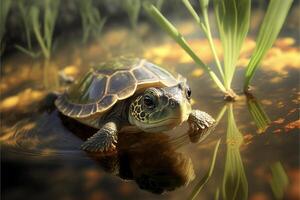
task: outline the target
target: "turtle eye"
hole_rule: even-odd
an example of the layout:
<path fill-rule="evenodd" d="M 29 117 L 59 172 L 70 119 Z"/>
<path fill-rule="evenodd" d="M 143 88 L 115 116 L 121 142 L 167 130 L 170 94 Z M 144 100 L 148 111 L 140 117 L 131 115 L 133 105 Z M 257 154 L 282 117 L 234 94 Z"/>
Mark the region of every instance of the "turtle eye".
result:
<path fill-rule="evenodd" d="M 186 93 L 187 99 L 191 99 L 191 95 L 192 93 L 190 87 L 187 87 L 186 89 Z"/>
<path fill-rule="evenodd" d="M 144 104 L 146 107 L 151 109 L 155 107 L 155 105 L 153 97 L 149 95 L 145 95 L 144 98 L 143 103 L 144 101 Z"/>

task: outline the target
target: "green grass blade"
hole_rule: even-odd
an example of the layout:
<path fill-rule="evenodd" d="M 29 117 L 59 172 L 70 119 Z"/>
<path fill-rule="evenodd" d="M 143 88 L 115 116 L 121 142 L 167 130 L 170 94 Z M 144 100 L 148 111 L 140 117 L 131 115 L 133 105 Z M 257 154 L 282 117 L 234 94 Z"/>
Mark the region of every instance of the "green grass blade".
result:
<path fill-rule="evenodd" d="M 41 32 L 39 21 L 39 12 L 40 12 L 38 7 L 34 6 L 32 6 L 30 10 L 30 15 L 32 23 L 34 33 L 39 44 L 41 48 L 45 58 L 48 59 L 50 58 L 50 54 L 49 50 L 48 50 L 44 40 L 43 39 Z"/>
<path fill-rule="evenodd" d="M 200 18 L 190 3 L 189 0 L 182 0 L 182 2 L 193 17 L 194 19 L 201 28 L 206 28 L 202 25 L 204 25 L 201 20 Z"/>
<path fill-rule="evenodd" d="M 33 58 L 37 58 L 39 55 L 39 53 L 36 53 L 29 49 L 28 51 L 26 48 L 25 48 L 19 45 L 15 45 L 15 48 L 24 53 L 25 54 L 26 54 L 31 57 Z"/>
<path fill-rule="evenodd" d="M 163 3 L 164 5 L 164 0 L 157 0 L 155 4 L 157 9 L 160 10 L 161 10 Z"/>
<path fill-rule="evenodd" d="M 141 5 L 141 0 L 124 0 L 123 2 L 123 6 L 126 11 L 130 21 L 131 26 L 135 29 L 137 25 L 139 13 L 140 13 Z"/>
<path fill-rule="evenodd" d="M 19 9 L 21 17 L 23 21 L 24 26 L 26 35 L 27 46 L 30 52 L 32 49 L 31 39 L 32 27 L 29 12 L 29 6 L 26 6 L 24 0 L 18 0 L 17 3 L 17 5 Z"/>
<path fill-rule="evenodd" d="M 44 37 L 45 43 L 49 52 L 51 51 L 52 47 L 53 33 L 58 12 L 59 6 L 59 0 L 48 0 L 45 2 L 45 6 L 44 25 Z"/>
<path fill-rule="evenodd" d="M 155 6 L 151 5 L 143 4 L 146 6 L 144 6 L 147 12 L 160 26 L 163 29 L 180 45 L 182 49 L 186 51 L 187 54 L 193 59 L 196 64 L 206 70 L 212 79 L 220 89 L 221 91 L 225 93 L 227 91 L 226 90 L 222 83 L 213 71 L 205 64 L 203 62 L 195 53 L 191 48 L 183 37 L 173 25 L 161 14 Z"/>
<path fill-rule="evenodd" d="M 85 43 L 86 43 L 90 36 L 91 35 L 94 37 L 96 37 L 100 35 L 102 31 L 104 25 L 106 21 L 106 18 L 102 18 L 99 10 L 93 6 L 93 2 L 90 0 L 86 0 L 84 1 L 78 0 L 78 6 L 81 18 L 82 27 L 83 31 L 82 42 Z"/>
<path fill-rule="evenodd" d="M 1 55 L 4 48 L 4 44 L 2 43 L 4 43 L 3 39 L 6 29 L 6 22 L 7 16 L 9 12 L 11 6 L 11 2 L 13 2 L 10 0 L 1 0 L 0 5 L 0 51 L 1 51 L 0 53 Z"/>
<path fill-rule="evenodd" d="M 194 200 L 203 188 L 206 185 L 210 178 L 213 172 L 217 155 L 218 150 L 219 148 L 220 142 L 221 140 L 219 139 L 214 149 L 214 151 L 211 163 L 208 171 L 196 185 L 193 190 L 191 194 L 187 199 L 190 200 Z"/>
<path fill-rule="evenodd" d="M 218 57 L 217 54 L 216 50 L 212 37 L 210 26 L 208 18 L 207 8 L 208 4 L 209 1 L 204 1 L 206 2 L 200 0 L 200 4 L 202 9 L 202 14 L 204 19 L 204 23 L 201 19 L 192 6 L 189 1 L 190 0 L 182 0 L 183 3 L 187 9 L 193 17 L 194 18 L 196 22 L 205 34 L 209 42 L 211 50 L 213 54 L 217 67 L 222 78 L 224 79 L 224 73 Z"/>
<path fill-rule="evenodd" d="M 249 0 L 214 0 L 214 8 L 219 32 L 223 48 L 224 56 L 224 72 L 225 86 L 227 90 L 230 90 L 231 84 L 239 55 L 241 49 L 249 28 L 250 17 L 251 1 Z"/>
<path fill-rule="evenodd" d="M 267 50 L 271 48 L 281 29 L 290 8 L 293 0 L 271 0 L 268 7 L 267 12 L 261 25 L 257 40 L 256 46 L 246 70 L 245 74 L 244 91 L 246 92 L 253 77 L 255 72 L 258 68 L 261 61 L 266 54 Z"/>
<path fill-rule="evenodd" d="M 219 186 L 216 190 L 214 198 L 214 200 L 219 200 L 220 199 L 219 195 L 220 197 L 220 191 Z"/>

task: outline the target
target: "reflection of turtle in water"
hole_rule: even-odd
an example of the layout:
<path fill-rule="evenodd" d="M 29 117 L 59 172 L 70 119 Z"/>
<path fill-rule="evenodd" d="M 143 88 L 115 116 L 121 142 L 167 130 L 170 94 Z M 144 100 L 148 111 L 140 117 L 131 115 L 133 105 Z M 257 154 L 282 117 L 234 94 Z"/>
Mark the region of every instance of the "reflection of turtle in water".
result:
<path fill-rule="evenodd" d="M 165 192 L 172 191 L 182 186 L 187 186 L 195 177 L 195 175 L 192 160 L 188 155 L 177 150 L 175 143 L 176 138 L 172 138 L 165 134 L 148 134 L 143 132 L 129 134 L 123 133 L 119 134 L 118 149 L 118 153 L 116 154 L 105 156 L 100 156 L 94 153 L 87 153 L 91 158 L 98 162 L 101 167 L 107 172 L 114 174 L 125 180 L 132 180 L 136 182 L 141 189 L 149 191 L 153 193 L 160 194 Z"/>
<path fill-rule="evenodd" d="M 190 97 L 191 99 L 191 91 L 185 80 L 181 77 L 178 81 L 167 71 L 145 60 L 129 58 L 120 58 L 120 59 L 98 65 L 92 68 L 80 81 L 76 83 L 66 92 L 58 97 L 55 103 L 59 111 L 64 115 L 75 119 L 89 126 L 99 129 L 95 134 L 82 144 L 82 149 L 93 152 L 106 152 L 115 150 L 118 132 L 126 130 L 126 128 L 135 128 L 147 132 L 157 132 L 169 130 L 187 120 L 193 130 L 200 131 L 212 125 L 214 121 L 213 118 L 206 113 L 198 110 L 191 110 Z"/>

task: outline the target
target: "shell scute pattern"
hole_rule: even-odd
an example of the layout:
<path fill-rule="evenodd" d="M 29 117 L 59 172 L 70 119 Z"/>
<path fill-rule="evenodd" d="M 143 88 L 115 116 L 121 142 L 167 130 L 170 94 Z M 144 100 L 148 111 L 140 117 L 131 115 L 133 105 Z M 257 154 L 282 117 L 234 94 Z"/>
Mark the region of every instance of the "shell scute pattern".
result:
<path fill-rule="evenodd" d="M 89 72 L 86 77 L 79 82 L 79 83 L 75 84 L 70 88 L 66 94 L 70 102 L 78 104 L 84 104 L 93 103 L 100 99 L 101 99 L 104 94 L 107 80 L 107 77 L 102 75 L 98 75 L 96 76 L 90 72 Z"/>
<path fill-rule="evenodd" d="M 117 94 L 118 98 L 121 100 L 126 98 L 132 95 L 135 91 L 137 86 L 137 82 L 133 75 L 130 72 L 126 71 L 121 71 L 113 74 L 113 76 L 111 76 L 109 81 L 107 94 Z"/>
<path fill-rule="evenodd" d="M 178 82 L 173 76 L 173 75 L 169 73 L 169 72 L 164 69 L 157 66 L 152 63 L 148 62 L 145 62 L 144 67 L 148 70 L 152 72 L 152 73 L 156 75 L 156 76 L 159 80 L 161 82 L 165 85 L 168 86 L 172 86 L 177 84 Z"/>
<path fill-rule="evenodd" d="M 148 70 L 146 70 L 146 69 L 142 67 L 138 67 L 138 68 L 133 69 L 132 72 L 137 80 L 139 84 L 141 84 L 145 82 L 158 82 L 159 80 L 157 76 L 156 76 Z"/>
<path fill-rule="evenodd" d="M 98 111 L 102 112 L 100 111 L 107 109 L 105 108 L 109 107 L 114 104 L 118 100 L 117 95 L 113 94 L 114 95 L 107 95 L 102 98 L 100 102 L 97 103 Z"/>
<path fill-rule="evenodd" d="M 177 84 L 177 80 L 167 71 L 145 60 L 140 60 L 134 59 L 133 61 L 129 60 L 122 60 L 120 62 L 113 64 L 112 68 L 109 68 L 110 64 L 102 65 L 93 67 L 79 82 L 75 84 L 64 94 L 59 97 L 56 101 L 57 108 L 64 114 L 71 117 L 80 118 L 88 117 L 95 114 L 100 114 L 108 110 L 119 100 L 125 99 L 133 95 L 138 88 L 145 88 L 145 87 L 158 85 L 163 86 L 172 86 Z M 145 113 L 136 112 L 141 119 L 145 119 Z M 138 112 L 138 108 L 136 108 Z"/>

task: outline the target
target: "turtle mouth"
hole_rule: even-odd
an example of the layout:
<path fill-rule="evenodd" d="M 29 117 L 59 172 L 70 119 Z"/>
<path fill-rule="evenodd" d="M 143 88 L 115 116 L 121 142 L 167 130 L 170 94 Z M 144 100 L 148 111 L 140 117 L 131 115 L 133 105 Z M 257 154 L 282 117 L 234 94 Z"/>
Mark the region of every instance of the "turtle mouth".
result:
<path fill-rule="evenodd" d="M 150 124 L 146 127 L 142 129 L 146 132 L 157 132 L 170 130 L 181 124 L 184 121 L 180 118 L 176 117 L 177 118 L 170 118 L 159 121 Z"/>

